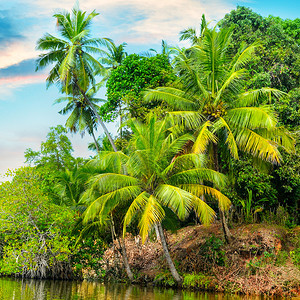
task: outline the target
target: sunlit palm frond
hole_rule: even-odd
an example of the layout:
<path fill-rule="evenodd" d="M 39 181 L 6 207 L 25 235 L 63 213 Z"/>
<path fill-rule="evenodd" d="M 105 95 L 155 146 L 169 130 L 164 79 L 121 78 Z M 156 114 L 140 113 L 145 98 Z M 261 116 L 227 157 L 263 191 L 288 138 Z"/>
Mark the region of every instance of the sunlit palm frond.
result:
<path fill-rule="evenodd" d="M 163 87 L 155 89 L 154 89 L 144 92 L 144 100 L 148 102 L 151 101 L 158 100 L 163 101 L 170 105 L 173 108 L 181 110 L 193 110 L 197 109 L 197 103 L 195 99 L 191 96 L 178 89 L 169 87 Z"/>
<path fill-rule="evenodd" d="M 269 161 L 271 163 L 275 164 L 279 164 L 281 160 L 281 155 L 277 148 L 277 144 L 271 140 L 263 137 L 255 132 L 247 128 L 244 128 L 237 133 L 236 137 L 236 141 L 240 148 L 244 151 L 263 160 Z"/>
<path fill-rule="evenodd" d="M 197 137 L 192 149 L 193 153 L 202 154 L 206 152 L 208 144 L 211 143 L 216 143 L 217 141 L 217 137 L 210 131 L 209 131 L 208 127 L 211 126 L 211 122 L 210 121 L 206 121 L 201 127 L 198 133 L 197 132 Z"/>
<path fill-rule="evenodd" d="M 204 119 L 203 115 L 200 112 L 196 111 L 171 111 L 173 112 L 169 112 L 170 118 L 171 116 L 175 124 L 180 126 L 183 125 L 189 129 L 198 130 L 200 126 L 201 126 Z"/>
<path fill-rule="evenodd" d="M 188 215 L 192 207 L 193 199 L 193 195 L 186 191 L 181 189 L 178 187 L 171 185 L 166 184 L 163 184 L 159 185 L 155 192 L 155 197 L 157 197 L 163 205 L 168 207 L 172 209 L 177 216 L 182 220 L 184 220 Z"/>
<path fill-rule="evenodd" d="M 84 213 L 84 223 L 91 221 L 98 217 L 100 221 L 105 220 L 107 217 L 110 211 L 120 203 L 120 201 L 124 202 L 134 198 L 140 193 L 140 188 L 135 185 L 133 186 L 129 186 L 123 187 L 107 193 L 97 198 L 90 203 Z"/>
<path fill-rule="evenodd" d="M 259 45 L 258 43 L 255 43 L 247 47 L 246 44 L 242 44 L 239 50 L 233 59 L 232 58 L 231 66 L 230 66 L 233 71 L 239 70 L 240 68 L 245 66 L 251 61 L 252 61 L 255 55 L 255 51 Z"/>
<path fill-rule="evenodd" d="M 273 96 L 277 99 L 279 99 L 286 95 L 287 94 L 277 89 L 264 87 L 265 88 L 263 88 L 247 91 L 239 95 L 236 102 L 236 107 L 242 107 L 256 105 L 260 105 L 259 101 L 266 100 L 270 103 L 271 103 L 272 99 Z"/>
<path fill-rule="evenodd" d="M 199 184 L 184 184 L 179 186 L 181 187 L 181 188 L 188 191 L 199 198 L 204 195 L 210 196 L 217 200 L 219 204 L 219 206 L 223 211 L 227 211 L 230 207 L 231 205 L 231 201 L 223 194 L 218 190 L 217 189 Z M 199 203 L 202 205 L 200 201 Z"/>
<path fill-rule="evenodd" d="M 245 128 L 254 129 L 261 128 L 272 129 L 276 127 L 277 121 L 276 117 L 270 106 L 261 106 L 259 107 L 241 107 L 228 110 L 227 115 L 223 117 L 228 124 L 236 128 Z"/>
<path fill-rule="evenodd" d="M 198 183 L 204 180 L 212 183 L 218 187 L 219 188 L 221 188 L 225 186 L 227 182 L 227 177 L 223 174 L 211 169 L 205 168 L 194 168 L 188 170 L 180 171 L 174 174 L 169 178 L 168 182 L 173 183 L 171 184 L 176 185 L 186 183 Z"/>
<path fill-rule="evenodd" d="M 140 234 L 142 238 L 142 242 L 145 242 L 146 238 L 153 227 L 155 223 L 161 222 L 165 215 L 165 213 L 162 207 L 155 197 L 151 194 L 146 204 L 143 209 L 143 211 L 139 222 Z"/>
<path fill-rule="evenodd" d="M 224 128 L 227 136 L 226 143 L 228 146 L 229 150 L 231 154 L 235 159 L 239 159 L 238 150 L 238 146 L 237 146 L 233 132 L 232 132 L 230 127 L 225 120 L 221 117 L 213 124 L 213 126 L 215 131 L 217 132 L 222 129 Z"/>

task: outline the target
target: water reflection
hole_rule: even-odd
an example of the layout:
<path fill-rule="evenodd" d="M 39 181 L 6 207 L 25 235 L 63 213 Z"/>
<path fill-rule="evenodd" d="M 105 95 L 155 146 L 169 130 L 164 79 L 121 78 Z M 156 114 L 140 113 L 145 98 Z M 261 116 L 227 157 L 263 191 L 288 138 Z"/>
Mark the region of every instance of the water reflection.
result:
<path fill-rule="evenodd" d="M 243 297 L 235 295 L 227 295 L 208 293 L 199 293 L 188 291 L 178 291 L 170 289 L 163 289 L 148 287 L 142 287 L 134 285 L 110 284 L 105 285 L 100 283 L 83 281 L 83 282 L 70 281 L 26 280 L 18 280 L 7 278 L 0 278 L 0 300 L 93 300 L 135 300 L 139 299 L 154 300 L 227 300 L 246 300 L 263 299 L 259 297 Z"/>

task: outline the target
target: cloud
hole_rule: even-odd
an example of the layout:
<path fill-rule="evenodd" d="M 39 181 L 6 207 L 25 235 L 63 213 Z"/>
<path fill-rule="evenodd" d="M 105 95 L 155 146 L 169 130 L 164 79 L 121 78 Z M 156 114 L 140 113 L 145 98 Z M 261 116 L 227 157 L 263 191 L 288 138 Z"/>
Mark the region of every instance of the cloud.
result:
<path fill-rule="evenodd" d="M 35 59 L 29 59 L 21 62 L 17 64 L 12 65 L 8 67 L 0 69 L 0 88 L 1 90 L 0 99 L 5 101 L 12 98 L 14 91 L 20 89 L 24 86 L 29 84 L 44 83 L 47 75 L 43 72 L 35 73 Z"/>
<path fill-rule="evenodd" d="M 190 26 L 198 27 L 202 13 L 206 14 L 208 20 L 220 19 L 234 7 L 229 0 L 152 0 L 148 1 L 134 0 L 101 0 L 88 0 L 80 4 L 81 9 L 90 12 L 94 9 L 101 14 L 95 18 L 92 28 L 94 36 L 107 36 L 112 38 L 117 42 L 126 42 L 133 47 L 152 47 L 159 44 L 162 38 L 171 44 L 177 44 L 179 31 Z M 35 49 L 36 41 L 47 32 L 55 34 L 55 21 L 52 14 L 63 9 L 69 10 L 74 6 L 75 0 L 68 0 L 63 2 L 56 0 L 35 1 L 31 0 L 12 0 L 13 4 L 0 12 L 0 27 L 6 29 L 1 31 L 0 38 L 4 42 L 0 48 L 0 78 L 3 77 L 4 68 L 8 73 L 8 67 L 12 66 L 11 71 L 15 70 L 17 77 L 12 76 L 11 88 L 38 81 L 40 77 L 29 72 L 30 60 L 34 60 L 39 54 Z M 3 79 L 0 83 L 8 83 L 8 79 Z M 13 67 L 17 64 L 21 64 L 18 70 Z M 24 68 L 27 64 L 26 74 Z"/>
<path fill-rule="evenodd" d="M 3 78 L 0 78 L 0 86 L 1 92 L 0 97 L 0 101 L 6 101 L 12 98 L 15 91 L 20 89 L 24 86 L 26 85 L 40 83 L 44 83 L 46 79 L 46 75 L 44 74 L 33 74 L 35 75 L 15 76 L 11 76 Z"/>
<path fill-rule="evenodd" d="M 204 12 L 208 20 L 219 20 L 235 6 L 223 0 L 208 1 L 204 0 L 200 1 L 190 0 L 165 0 L 145 1 L 131 0 L 124 2 L 119 0 L 115 0 L 107 9 L 105 16 L 105 22 L 111 23 L 110 28 L 124 40 L 129 43 L 136 43 L 149 44 L 158 43 L 161 39 L 165 39 L 170 42 L 174 43 L 178 42 L 178 35 L 180 30 L 191 26 L 198 27 L 200 22 L 201 16 Z M 121 26 L 118 26 L 119 18 L 121 21 Z M 124 18 L 128 20 L 128 22 L 124 22 Z M 108 19 L 111 14 L 113 18 Z"/>
<path fill-rule="evenodd" d="M 9 66 L 5 68 L 0 69 L 0 78 L 9 77 L 18 75 L 23 74 L 23 75 L 28 74 L 32 74 L 35 70 L 35 59 L 26 59 L 28 60 L 24 60 L 19 63 L 12 65 Z"/>
<path fill-rule="evenodd" d="M 236 6 L 231 0 L 150 0 L 146 1 L 136 0 L 103 0 L 100 2 L 97 0 L 88 0 L 80 4 L 80 9 L 90 12 L 94 9 L 101 14 L 94 19 L 94 26 L 101 28 L 98 32 L 102 32 L 102 36 L 108 36 L 128 43 L 143 44 L 154 44 L 160 42 L 162 38 L 172 42 L 178 42 L 178 37 L 179 31 L 190 26 L 194 27 L 199 25 L 202 13 L 205 13 L 208 20 L 218 20 Z M 52 11 L 59 11 L 59 7 L 69 10 L 74 6 L 74 1 L 64 1 L 64 7 L 61 6 L 59 1 L 45 0 L 42 2 L 43 10 Z"/>
<path fill-rule="evenodd" d="M 13 41 L 17 40 L 22 39 L 24 38 L 22 34 L 18 31 L 15 21 L 11 15 L 9 10 L 0 10 L 0 29 L 1 27 L 0 36 L 0 49 L 5 47 L 5 46 Z"/>

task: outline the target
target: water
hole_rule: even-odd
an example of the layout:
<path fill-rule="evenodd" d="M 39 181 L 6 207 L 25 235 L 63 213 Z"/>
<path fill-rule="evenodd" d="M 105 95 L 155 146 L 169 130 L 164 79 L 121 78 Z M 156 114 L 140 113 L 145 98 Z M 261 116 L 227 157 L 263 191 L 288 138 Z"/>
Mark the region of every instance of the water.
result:
<path fill-rule="evenodd" d="M 81 282 L 71 281 L 28 280 L 19 280 L 8 278 L 0 278 L 0 300 L 95 300 L 135 300 L 139 299 L 146 300 L 205 300 L 246 300 L 263 299 L 258 297 L 244 297 L 232 295 L 228 295 L 209 293 L 203 292 L 205 293 L 177 290 L 156 288 L 150 287 L 141 287 L 136 285 L 114 284 L 104 284 L 96 282 L 89 282 L 85 281 Z"/>

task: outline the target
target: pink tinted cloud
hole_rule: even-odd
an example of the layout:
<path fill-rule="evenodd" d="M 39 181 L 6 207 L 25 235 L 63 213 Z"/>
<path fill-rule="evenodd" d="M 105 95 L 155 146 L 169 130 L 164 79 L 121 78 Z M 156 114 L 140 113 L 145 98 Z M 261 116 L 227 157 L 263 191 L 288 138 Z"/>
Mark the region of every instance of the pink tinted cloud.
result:
<path fill-rule="evenodd" d="M 41 82 L 45 81 L 46 77 L 47 77 L 46 74 L 38 74 L 34 75 L 29 75 L 17 76 L 19 75 L 2 78 L 0 78 L 0 85 L 5 84 L 27 84 Z"/>
<path fill-rule="evenodd" d="M 7 97 L 13 95 L 14 91 L 26 85 L 41 83 L 45 82 L 46 78 L 46 74 L 37 74 L 35 75 L 27 75 L 17 76 L 19 75 L 1 78 L 0 79 L 0 89 L 1 87 L 0 102 L 1 100 L 5 101 L 9 99 L 11 99 Z"/>

